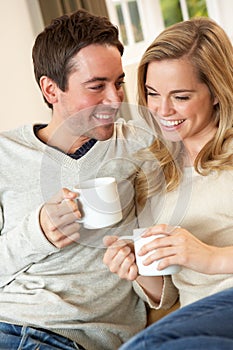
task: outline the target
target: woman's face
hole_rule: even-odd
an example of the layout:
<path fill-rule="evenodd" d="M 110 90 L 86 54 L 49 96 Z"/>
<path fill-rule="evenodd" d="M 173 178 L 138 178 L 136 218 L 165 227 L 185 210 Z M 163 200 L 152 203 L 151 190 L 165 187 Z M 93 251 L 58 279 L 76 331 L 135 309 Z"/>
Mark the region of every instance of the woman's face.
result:
<path fill-rule="evenodd" d="M 149 64 L 146 77 L 146 87 L 148 108 L 151 110 L 159 125 L 165 138 L 174 141 L 182 140 L 187 148 L 192 145 L 197 148 L 197 153 L 212 137 L 217 129 L 214 123 L 213 113 L 214 104 L 218 103 L 217 99 L 213 100 L 207 85 L 199 81 L 196 73 L 192 65 L 188 59 L 180 58 L 182 59 L 172 59 L 160 61 L 154 61 Z"/>

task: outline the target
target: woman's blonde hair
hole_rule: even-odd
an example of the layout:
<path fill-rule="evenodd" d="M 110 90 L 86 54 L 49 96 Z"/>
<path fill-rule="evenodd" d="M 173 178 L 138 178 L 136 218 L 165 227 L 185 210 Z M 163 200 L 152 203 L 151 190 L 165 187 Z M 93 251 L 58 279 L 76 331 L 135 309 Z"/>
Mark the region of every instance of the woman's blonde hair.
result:
<path fill-rule="evenodd" d="M 147 120 L 149 112 L 145 107 L 147 106 L 147 96 L 145 86 L 148 64 L 154 61 L 159 61 L 171 59 L 187 58 L 194 67 L 198 75 L 199 80 L 207 85 L 213 99 L 217 97 L 218 102 L 214 107 L 215 111 L 213 116 L 217 129 L 215 136 L 205 145 L 198 155 L 194 164 L 196 171 L 203 175 L 208 175 L 211 170 L 219 170 L 233 167 L 233 160 L 232 149 L 229 145 L 233 137 L 233 49 L 230 40 L 222 28 L 212 20 L 208 18 L 199 17 L 172 25 L 164 30 L 152 43 L 147 49 L 144 54 L 139 65 L 138 72 L 138 97 L 139 109 Z M 151 160 L 151 153 L 160 165 L 160 176 L 158 176 L 153 188 L 149 188 L 149 196 L 158 190 L 160 186 L 161 176 L 164 177 L 166 185 L 166 191 L 170 191 L 174 189 L 179 185 L 182 175 L 182 144 L 178 142 L 169 144 L 159 136 L 151 147 L 143 152 L 143 159 L 147 154 Z M 138 189 L 140 193 L 139 200 L 144 198 L 148 192 L 148 179 L 142 174 L 138 179 Z M 157 134 L 161 134 L 159 128 L 155 126 Z"/>

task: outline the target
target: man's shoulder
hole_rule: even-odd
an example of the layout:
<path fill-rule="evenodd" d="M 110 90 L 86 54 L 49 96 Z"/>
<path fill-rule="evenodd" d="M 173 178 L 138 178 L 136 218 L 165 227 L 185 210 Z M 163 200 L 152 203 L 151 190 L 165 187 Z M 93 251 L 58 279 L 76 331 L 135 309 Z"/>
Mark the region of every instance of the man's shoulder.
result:
<path fill-rule="evenodd" d="M 0 132 L 0 143 L 13 142 L 20 142 L 24 140 L 25 142 L 25 133 L 28 134 L 32 134 L 33 132 L 33 125 L 23 125 L 16 128 Z"/>

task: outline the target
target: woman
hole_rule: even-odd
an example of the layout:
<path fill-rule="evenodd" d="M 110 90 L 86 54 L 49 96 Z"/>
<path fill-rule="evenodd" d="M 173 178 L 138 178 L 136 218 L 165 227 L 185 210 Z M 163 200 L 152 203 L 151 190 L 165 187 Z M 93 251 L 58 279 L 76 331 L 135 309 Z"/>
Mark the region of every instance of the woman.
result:
<path fill-rule="evenodd" d="M 144 262 L 147 266 L 155 260 L 162 259 L 159 265 L 161 270 L 169 265 L 178 264 L 182 266 L 182 271 L 172 277 L 174 288 L 167 282 L 168 278 L 138 276 L 133 250 L 128 242 L 117 242 L 117 237 L 105 237 L 105 243 L 108 248 L 104 257 L 104 261 L 111 271 L 128 280 L 135 280 L 147 293 L 151 303 L 158 307 L 163 307 L 164 301 L 169 299 L 172 305 L 179 294 L 181 307 L 233 286 L 233 214 L 232 210 L 233 186 L 233 51 L 231 43 L 224 30 L 209 18 L 197 18 L 179 23 L 166 29 L 159 35 L 145 52 L 139 65 L 138 80 L 139 104 L 145 117 L 145 107 L 149 108 L 149 113 L 154 119 L 158 138 L 150 148 L 141 155 L 151 160 L 151 153 L 160 165 L 158 172 L 139 178 L 139 199 L 141 204 L 146 200 L 151 207 L 155 225 L 146 230 L 144 237 L 164 233 L 165 237 L 156 239 L 141 248 L 141 255 L 151 252 Z M 138 219 L 141 227 L 148 226 L 142 212 Z M 147 191 L 147 183 L 151 184 Z"/>

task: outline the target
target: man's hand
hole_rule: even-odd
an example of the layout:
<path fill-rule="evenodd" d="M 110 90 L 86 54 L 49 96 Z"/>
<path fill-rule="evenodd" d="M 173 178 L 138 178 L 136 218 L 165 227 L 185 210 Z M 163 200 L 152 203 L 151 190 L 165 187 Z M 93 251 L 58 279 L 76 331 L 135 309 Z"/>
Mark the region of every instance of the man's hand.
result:
<path fill-rule="evenodd" d="M 80 219 L 81 215 L 79 211 L 77 203 L 74 199 L 77 197 L 77 193 L 72 192 L 65 188 L 64 187 L 61 191 L 48 202 L 44 204 L 41 210 L 39 219 L 41 227 L 46 237 L 52 244 L 58 248 L 62 248 L 71 244 L 80 238 L 79 232 L 80 224 L 74 220 Z"/>

